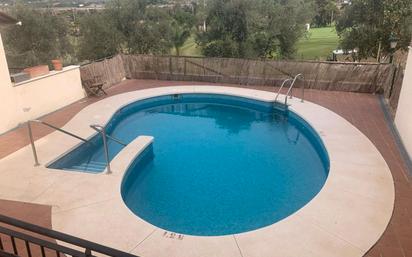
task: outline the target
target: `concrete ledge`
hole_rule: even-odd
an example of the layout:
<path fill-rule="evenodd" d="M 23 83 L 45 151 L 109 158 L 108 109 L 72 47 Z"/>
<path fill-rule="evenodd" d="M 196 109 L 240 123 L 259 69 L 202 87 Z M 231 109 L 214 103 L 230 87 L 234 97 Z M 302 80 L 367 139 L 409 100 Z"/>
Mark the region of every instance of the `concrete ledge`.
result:
<path fill-rule="evenodd" d="M 122 149 L 110 163 L 111 164 L 112 172 L 116 175 L 123 177 L 131 164 L 149 145 L 153 143 L 154 138 L 150 136 L 139 136 Z"/>
<path fill-rule="evenodd" d="M 28 80 L 23 81 L 18 83 L 14 83 L 13 86 L 20 86 L 28 83 L 46 78 L 51 76 L 55 76 L 68 71 L 75 69 L 79 69 L 81 67 L 77 65 L 70 65 L 72 66 L 67 66 L 62 69 L 64 70 L 58 71 L 53 70 L 48 73 L 48 74 L 32 78 Z"/>

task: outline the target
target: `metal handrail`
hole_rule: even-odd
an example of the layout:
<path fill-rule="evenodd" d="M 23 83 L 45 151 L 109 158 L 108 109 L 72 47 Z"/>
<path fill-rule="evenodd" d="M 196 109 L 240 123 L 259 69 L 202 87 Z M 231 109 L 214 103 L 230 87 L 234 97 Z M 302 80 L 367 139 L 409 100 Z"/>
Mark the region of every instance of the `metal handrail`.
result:
<path fill-rule="evenodd" d="M 106 137 L 110 139 L 123 146 L 127 146 L 127 144 L 120 140 L 116 138 L 106 134 Z M 90 127 L 99 132 L 104 129 L 104 127 L 100 125 L 94 124 L 95 125 L 90 125 Z"/>
<path fill-rule="evenodd" d="M 13 246 L 10 255 L 2 246 L 0 249 L 0 255 L 15 256 L 19 256 L 19 250 L 16 246 L 17 240 L 25 242 L 26 251 L 23 255 L 31 256 L 31 248 L 36 245 L 41 249 L 42 253 L 44 253 L 46 249 L 55 251 L 56 255 L 65 254 L 78 257 L 92 257 L 94 252 L 106 255 L 106 256 L 125 257 L 137 257 L 135 255 L 118 250 L 99 244 L 57 231 L 43 227 L 0 214 L 0 222 L 8 225 L 7 228 L 0 225 L 0 232 L 4 235 L 9 236 Z M 53 241 L 42 239 L 38 235 L 64 242 L 72 246 L 60 245 Z M 12 226 L 19 229 L 19 231 L 9 228 Z M 0 237 L 0 246 L 3 245 L 1 239 Z M 83 251 L 77 248 L 77 246 L 85 250 Z M 28 231 L 32 233 L 27 233 Z"/>
<path fill-rule="evenodd" d="M 97 124 L 91 124 L 90 127 L 100 133 L 101 133 L 102 137 L 104 150 L 106 162 L 107 170 L 107 174 L 108 174 L 112 173 L 110 163 L 109 151 L 107 142 L 107 138 L 108 138 L 121 145 L 125 146 L 128 145 L 124 143 L 118 139 L 110 136 L 106 133 L 105 127 L 102 126 Z"/>
<path fill-rule="evenodd" d="M 54 129 L 65 134 L 73 137 L 87 143 L 91 143 L 90 141 L 65 130 L 55 126 L 49 123 L 39 120 L 28 120 L 27 122 L 29 137 L 33 154 L 34 159 L 35 163 L 34 166 L 39 166 L 40 164 L 38 160 L 37 151 L 35 146 L 34 139 L 32 131 L 31 122 L 34 122 L 39 123 Z"/>
<path fill-rule="evenodd" d="M 56 130 L 71 136 L 76 138 L 80 140 L 85 142 L 89 142 L 88 140 L 74 134 L 65 130 L 55 126 L 49 123 L 39 120 L 29 120 L 29 122 L 33 122 L 40 123 L 47 126 L 52 128 Z"/>
<path fill-rule="evenodd" d="M 281 92 L 281 91 L 286 83 L 293 80 L 292 78 L 288 78 L 290 79 L 285 79 L 281 85 L 279 89 L 275 98 L 275 100 L 276 102 L 278 98 Z"/>
<path fill-rule="evenodd" d="M 305 83 L 303 74 L 297 74 L 294 78 L 285 96 L 285 105 L 287 105 L 287 104 L 288 95 L 291 99 L 292 98 L 292 94 L 290 94 L 293 89 L 293 87 L 298 77 L 302 77 L 303 82 L 302 91 L 302 95 L 301 102 L 304 102 L 304 92 L 305 86 L 304 82 Z"/>

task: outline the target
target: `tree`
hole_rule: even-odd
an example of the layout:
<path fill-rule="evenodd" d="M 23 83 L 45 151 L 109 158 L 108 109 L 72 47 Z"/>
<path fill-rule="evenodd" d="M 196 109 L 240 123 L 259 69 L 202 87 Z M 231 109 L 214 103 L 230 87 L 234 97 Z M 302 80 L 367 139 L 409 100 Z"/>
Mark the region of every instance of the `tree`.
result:
<path fill-rule="evenodd" d="M 172 26 L 172 31 L 171 40 L 174 48 L 178 57 L 180 54 L 180 49 L 184 44 L 191 34 L 192 29 L 196 23 L 196 20 L 193 14 L 184 9 L 179 6 L 177 6 L 173 11 L 172 15 L 173 19 Z"/>
<path fill-rule="evenodd" d="M 337 21 L 336 28 L 341 39 L 341 47 L 348 50 L 359 48 L 359 58 L 375 57 L 379 60 L 381 55 L 391 54 L 390 43 L 391 38 L 394 37 L 398 40 L 397 49 L 406 49 L 410 41 L 412 29 L 412 12 L 410 0 L 383 0 L 379 1 L 373 0 L 354 0 L 351 5 L 347 6 L 341 16 Z"/>
<path fill-rule="evenodd" d="M 313 25 L 317 27 L 323 27 L 329 25 L 331 25 L 335 18 L 339 10 L 338 9 L 336 5 L 336 0 L 315 0 L 314 5 L 315 3 L 315 16 L 313 19 Z"/>
<path fill-rule="evenodd" d="M 11 11 L 11 15 L 15 17 L 22 22 L 22 26 L 7 26 L 3 32 L 4 36 L 4 42 L 8 61 L 10 67 L 14 67 L 21 68 L 41 64 L 49 64 L 52 59 L 60 58 L 64 59 L 73 53 L 73 48 L 67 35 L 69 26 L 65 20 L 55 15 L 49 10 L 35 10 L 22 5 L 16 5 Z"/>
<path fill-rule="evenodd" d="M 184 44 L 191 34 L 191 30 L 184 27 L 185 26 L 180 25 L 176 22 L 173 22 L 172 25 L 172 33 L 171 40 L 176 52 L 176 55 L 179 56 L 180 54 L 180 49 Z"/>
<path fill-rule="evenodd" d="M 248 5 L 246 0 L 212 0 L 207 13 L 206 24 L 207 22 L 207 31 L 199 32 L 198 41 L 203 48 L 203 52 L 206 56 L 225 57 L 246 57 L 246 52 L 244 47 L 247 39 L 248 33 L 247 23 L 248 21 Z"/>
<path fill-rule="evenodd" d="M 314 14 L 311 0 L 291 0 L 287 1 L 269 0 L 260 0 L 257 11 L 254 17 L 252 25 L 253 27 L 252 45 L 254 46 L 254 51 L 258 53 L 257 57 L 270 57 L 293 58 L 295 54 L 296 50 L 295 46 L 297 42 L 305 33 L 305 24 L 311 20 Z"/>
<path fill-rule="evenodd" d="M 170 38 L 171 38 L 171 26 L 172 20 L 169 14 L 165 11 L 152 5 L 152 2 L 148 0 L 113 0 L 107 3 L 107 15 L 112 19 L 117 30 L 122 33 L 124 40 L 123 52 L 131 54 L 161 54 L 168 53 L 172 46 Z"/>
<path fill-rule="evenodd" d="M 97 14 L 83 16 L 80 20 L 79 30 L 80 32 L 78 50 L 78 56 L 80 60 L 95 60 L 114 55 L 121 50 L 121 43 L 123 39 L 122 34 L 118 31 L 113 22 L 106 14 L 96 13 Z"/>
<path fill-rule="evenodd" d="M 240 0 L 212 0 L 208 8 L 207 17 L 207 31 L 198 33 L 197 40 L 198 44 L 202 46 L 204 55 L 208 56 L 227 57 L 253 58 L 258 57 L 271 57 L 292 58 L 295 52 L 295 45 L 297 41 L 304 33 L 304 24 L 311 20 L 313 12 L 311 10 L 312 6 L 310 0 L 291 0 L 287 1 L 279 0 L 256 0 L 252 1 Z"/>
<path fill-rule="evenodd" d="M 172 17 L 179 25 L 184 27 L 188 29 L 191 29 L 196 25 L 197 21 L 195 16 L 191 9 L 189 9 L 186 7 L 182 7 L 179 5 L 178 5 L 172 10 L 171 15 Z"/>

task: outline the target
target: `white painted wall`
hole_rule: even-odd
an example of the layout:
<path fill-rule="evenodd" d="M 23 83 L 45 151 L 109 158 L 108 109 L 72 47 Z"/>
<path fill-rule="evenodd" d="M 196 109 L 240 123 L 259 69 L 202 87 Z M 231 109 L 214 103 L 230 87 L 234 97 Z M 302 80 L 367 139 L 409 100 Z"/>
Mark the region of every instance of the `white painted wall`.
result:
<path fill-rule="evenodd" d="M 410 47 L 407 61 L 403 82 L 398 105 L 395 118 L 395 125 L 400 135 L 402 141 L 410 158 L 412 158 L 412 51 Z"/>
<path fill-rule="evenodd" d="M 44 76 L 37 77 L 33 79 L 16 84 L 11 82 L 4 50 L 0 34 L 0 134 L 10 130 L 29 119 L 34 119 L 63 107 L 85 97 L 85 93 L 82 87 L 81 82 L 79 66 L 70 66 L 66 67 L 61 71 L 53 71 Z"/>
<path fill-rule="evenodd" d="M 0 134 L 16 126 L 18 123 L 12 121 L 15 119 L 15 111 L 17 108 L 17 104 L 16 97 L 13 91 L 13 88 L 11 82 L 4 50 L 2 40 L 0 34 Z"/>
<path fill-rule="evenodd" d="M 44 115 L 68 105 L 85 97 L 84 91 L 82 87 L 81 82 L 79 66 L 67 66 L 61 71 L 52 71 L 47 75 L 35 78 L 31 80 L 22 82 L 14 86 L 14 93 L 17 99 L 17 107 L 16 114 L 20 116 L 18 122 L 25 121 L 28 119 L 33 119 Z M 16 123 L 16 118 L 12 120 Z"/>

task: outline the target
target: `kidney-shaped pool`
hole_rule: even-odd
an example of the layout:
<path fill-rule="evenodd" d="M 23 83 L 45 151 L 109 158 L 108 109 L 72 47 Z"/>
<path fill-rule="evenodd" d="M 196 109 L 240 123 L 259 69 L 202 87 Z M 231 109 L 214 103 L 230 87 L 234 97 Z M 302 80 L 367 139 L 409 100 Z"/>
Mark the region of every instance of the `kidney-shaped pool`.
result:
<path fill-rule="evenodd" d="M 322 141 L 308 123 L 292 112 L 280 109 L 273 103 L 265 102 L 238 97 L 213 94 L 179 94 L 151 98 L 135 102 L 124 107 L 116 113 L 106 127 L 107 133 L 126 142 L 130 142 L 140 135 L 149 135 L 155 138 L 154 143 L 135 159 L 124 176 L 121 191 L 124 202 L 137 216 L 158 227 L 178 233 L 206 236 L 226 235 L 254 230 L 274 223 L 292 214 L 309 202 L 321 189 L 327 179 L 329 168 L 329 159 Z M 53 163 L 49 167 L 54 168 L 92 172 L 100 172 L 104 170 L 104 157 L 100 135 L 96 135 L 92 140 L 93 144 L 83 144 Z M 110 158 L 114 157 L 122 148 L 117 143 L 109 141 Z"/>

